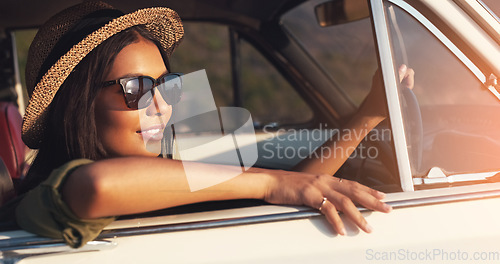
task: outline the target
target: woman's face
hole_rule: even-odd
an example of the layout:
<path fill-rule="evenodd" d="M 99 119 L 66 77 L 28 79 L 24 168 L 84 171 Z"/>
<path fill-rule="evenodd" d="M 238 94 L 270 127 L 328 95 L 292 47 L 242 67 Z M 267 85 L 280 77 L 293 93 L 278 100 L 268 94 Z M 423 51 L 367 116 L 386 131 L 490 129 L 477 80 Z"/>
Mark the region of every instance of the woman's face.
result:
<path fill-rule="evenodd" d="M 124 98 L 123 90 L 118 83 L 101 89 L 96 98 L 96 123 L 98 136 L 109 156 L 113 157 L 128 156 L 157 156 L 160 152 L 160 144 L 165 126 L 172 114 L 172 107 L 165 102 L 159 93 L 155 93 L 154 101 L 145 108 L 137 110 L 128 108 Z M 116 80 L 127 77 L 146 76 L 157 78 L 166 73 L 167 70 L 159 50 L 155 44 L 141 37 L 140 40 L 127 46 L 118 53 L 115 60 L 104 79 L 105 81 Z"/>

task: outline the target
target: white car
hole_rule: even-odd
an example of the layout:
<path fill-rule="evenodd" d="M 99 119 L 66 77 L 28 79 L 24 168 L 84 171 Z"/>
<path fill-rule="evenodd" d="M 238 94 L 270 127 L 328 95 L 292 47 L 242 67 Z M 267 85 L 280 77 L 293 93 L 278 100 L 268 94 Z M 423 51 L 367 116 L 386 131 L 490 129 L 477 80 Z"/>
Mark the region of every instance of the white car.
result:
<path fill-rule="evenodd" d="M 245 107 L 251 112 L 257 141 L 258 156 L 255 166 L 282 169 L 289 169 L 319 146 L 353 114 L 370 90 L 372 78 L 377 69 L 381 70 L 385 87 L 388 119 L 371 132 L 336 175 L 389 193 L 385 200 L 395 208 L 389 215 L 360 208 L 374 230 L 370 235 L 360 231 L 342 215 L 347 231 L 347 236 L 338 236 L 319 211 L 306 207 L 277 206 L 251 200 L 202 203 L 121 218 L 108 226 L 97 239 L 78 249 L 72 249 L 58 240 L 39 237 L 6 224 L 0 226 L 0 262 L 5 263 L 417 263 L 500 263 L 500 181 L 500 85 L 500 22 L 493 10 L 498 10 L 500 2 L 473 0 L 275 0 L 246 1 L 242 0 L 122 1 L 116 0 L 109 3 L 126 11 L 140 7 L 165 5 L 177 11 L 185 23 L 186 37 L 171 59 L 175 71 L 187 73 L 205 68 L 217 105 Z M 0 95 L 19 105 L 21 115 L 25 103 L 20 82 L 18 60 L 22 67 L 23 41 L 33 34 L 20 29 L 39 25 L 56 11 L 71 5 L 78 1 L 57 1 L 44 5 L 34 1 L 1 2 L 0 30 L 7 33 L 1 38 L 16 41 L 16 46 L 4 45 L 0 48 L 17 59 L 10 67 L 2 63 L 2 77 L 12 79 L 17 88 L 0 87 Z M 415 70 L 415 86 L 411 90 L 400 86 L 397 71 L 402 63 Z M 226 150 L 222 146 L 209 154 L 215 156 Z M 14 181 L 23 175 L 13 175 Z"/>

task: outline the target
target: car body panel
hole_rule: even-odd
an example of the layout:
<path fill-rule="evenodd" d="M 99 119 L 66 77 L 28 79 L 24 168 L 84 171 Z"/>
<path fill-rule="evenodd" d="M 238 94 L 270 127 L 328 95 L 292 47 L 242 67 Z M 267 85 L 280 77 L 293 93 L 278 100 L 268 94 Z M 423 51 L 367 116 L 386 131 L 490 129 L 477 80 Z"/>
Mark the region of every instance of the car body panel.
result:
<path fill-rule="evenodd" d="M 348 220 L 342 217 L 347 223 L 347 236 L 337 236 L 323 217 L 316 213 L 302 219 L 286 220 L 181 231 L 161 232 L 148 235 L 121 236 L 105 239 L 113 244 L 91 245 L 76 251 L 66 246 L 66 252 L 27 257 L 20 263 L 69 263 L 78 262 L 135 263 L 139 261 L 150 263 L 164 263 L 168 262 L 183 263 L 253 263 L 257 262 L 302 263 L 309 261 L 328 264 L 332 260 L 353 263 L 368 263 L 374 260 L 389 260 L 405 263 L 418 260 L 423 261 L 452 261 L 467 256 L 469 260 L 489 254 L 490 260 L 494 260 L 495 254 L 500 254 L 495 240 L 500 234 L 500 229 L 493 228 L 498 220 L 498 214 L 492 209 L 500 205 L 498 183 L 488 187 L 494 194 L 483 191 L 486 186 L 468 186 L 439 190 L 429 190 L 389 194 L 386 200 L 396 208 L 390 215 L 377 212 L 364 211 L 363 214 L 374 228 L 373 234 L 366 234 L 353 227 Z M 234 209 L 174 216 L 166 216 L 150 219 L 141 219 L 118 221 L 107 228 L 136 228 L 151 225 L 157 228 L 161 225 L 172 225 L 182 223 L 227 219 L 244 218 L 261 215 L 290 214 L 309 211 L 311 209 L 300 207 L 262 206 L 257 208 Z M 443 202 L 439 197 L 455 195 L 455 202 Z M 472 193 L 482 189 L 476 197 L 466 194 L 459 203 L 456 195 Z M 24 258 L 22 249 L 14 252 L 3 251 L 4 256 L 15 253 Z M 96 252 L 84 252 L 88 250 L 99 250 Z M 21 236 L 18 231 L 14 236 Z"/>

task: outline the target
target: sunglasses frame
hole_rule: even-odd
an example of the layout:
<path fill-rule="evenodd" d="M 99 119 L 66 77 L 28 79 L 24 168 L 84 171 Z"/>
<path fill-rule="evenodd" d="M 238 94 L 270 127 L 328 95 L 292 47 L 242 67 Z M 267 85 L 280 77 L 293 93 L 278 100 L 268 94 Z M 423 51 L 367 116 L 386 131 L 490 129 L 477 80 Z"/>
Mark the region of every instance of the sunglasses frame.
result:
<path fill-rule="evenodd" d="M 119 84 L 123 91 L 125 102 L 128 108 L 136 110 L 141 109 L 137 104 L 140 98 L 150 92 L 152 93 L 152 96 L 154 96 L 154 88 L 166 82 L 160 82 L 165 78 L 169 76 L 176 76 L 173 78 L 179 78 L 181 84 L 179 88 L 182 92 L 182 79 L 181 77 L 185 74 L 177 72 L 167 73 L 163 75 L 156 79 L 152 77 L 148 76 L 139 76 L 122 78 L 103 82 L 103 87 L 107 87 L 115 84 Z M 149 90 L 145 91 L 140 91 L 136 96 L 135 94 L 136 100 L 133 102 L 127 98 L 127 94 L 132 95 L 131 93 L 127 93 L 126 88 L 125 89 L 127 82 L 136 79 L 148 79 L 153 82 L 153 86 Z M 170 105 L 176 104 L 180 99 L 180 94 L 178 99 L 174 102 L 169 102 L 168 103 L 169 99 L 164 97 L 161 91 L 160 92 L 164 100 Z M 134 103 L 134 105 L 130 104 Z"/>

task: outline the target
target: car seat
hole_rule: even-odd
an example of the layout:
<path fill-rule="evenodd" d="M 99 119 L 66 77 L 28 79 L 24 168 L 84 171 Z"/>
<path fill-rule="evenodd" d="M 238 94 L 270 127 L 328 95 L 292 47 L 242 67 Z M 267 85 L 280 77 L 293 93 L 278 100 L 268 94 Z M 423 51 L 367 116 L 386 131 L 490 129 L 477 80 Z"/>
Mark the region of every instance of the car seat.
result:
<path fill-rule="evenodd" d="M 21 132 L 22 118 L 16 105 L 11 102 L 0 102 L 0 205 L 4 203 L 14 196 L 14 184 L 20 181 L 23 175 L 25 164 L 25 155 L 26 147 L 21 138 Z"/>

